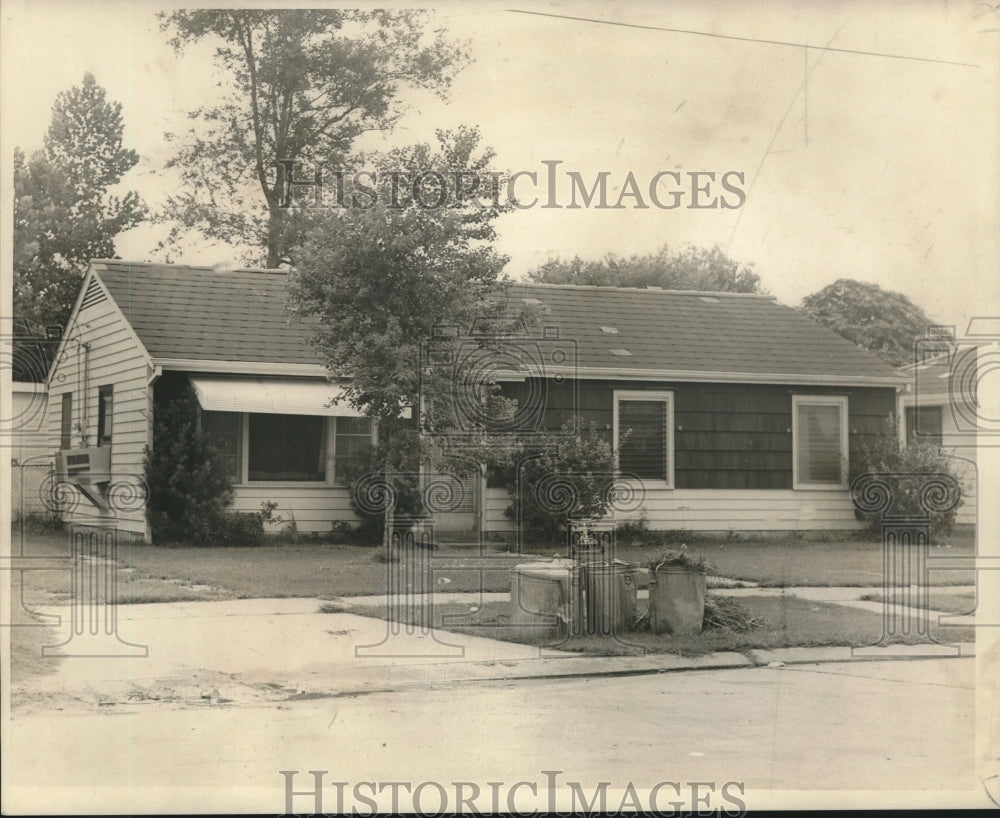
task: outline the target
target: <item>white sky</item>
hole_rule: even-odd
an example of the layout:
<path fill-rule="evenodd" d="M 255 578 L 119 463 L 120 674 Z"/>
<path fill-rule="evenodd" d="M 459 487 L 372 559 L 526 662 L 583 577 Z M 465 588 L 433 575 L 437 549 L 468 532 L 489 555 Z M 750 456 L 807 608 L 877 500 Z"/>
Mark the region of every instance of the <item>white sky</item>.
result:
<path fill-rule="evenodd" d="M 512 257 L 509 271 L 516 276 L 554 255 L 594 257 L 654 250 L 662 244 L 720 245 L 735 257 L 754 264 L 768 290 L 789 305 L 841 276 L 862 279 L 905 293 L 937 319 L 963 328 L 972 315 L 1000 314 L 997 223 L 1000 212 L 1000 15 L 983 2 L 835 2 L 786 4 L 760 1 L 719 3 L 517 3 L 524 10 L 723 35 L 705 36 L 522 14 L 487 5 L 439 6 L 436 17 L 456 37 L 469 40 L 475 63 L 460 73 L 448 104 L 420 95 L 392 138 L 397 142 L 432 141 L 435 128 L 477 124 L 498 154 L 499 167 L 543 173 L 542 159 L 561 160 L 560 170 L 577 170 L 587 179 L 606 169 L 614 189 L 631 170 L 641 182 L 661 170 L 744 172 L 749 195 L 742 209 L 527 210 L 502 217 L 500 249 Z M 169 153 L 161 134 L 184 127 L 185 113 L 205 99 L 215 81 L 206 49 L 177 60 L 154 18 L 163 3 L 83 0 L 8 1 L 2 3 L 2 158 L 7 163 L 13 147 L 39 148 L 55 96 L 90 72 L 124 106 L 128 142 L 143 158 L 128 182 L 155 205 L 173 182 L 161 169 Z M 153 259 L 154 231 L 140 229 L 121 239 L 119 251 L 126 259 Z M 730 36 L 933 59 L 934 63 L 736 40 Z M 199 247 L 184 260 L 210 264 L 231 256 L 225 247 Z"/>

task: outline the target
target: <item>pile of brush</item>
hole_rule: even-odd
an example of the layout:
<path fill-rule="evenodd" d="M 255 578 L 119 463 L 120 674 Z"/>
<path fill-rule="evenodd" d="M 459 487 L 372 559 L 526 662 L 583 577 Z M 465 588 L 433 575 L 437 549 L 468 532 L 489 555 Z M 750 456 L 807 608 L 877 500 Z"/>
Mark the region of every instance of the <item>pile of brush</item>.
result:
<path fill-rule="evenodd" d="M 763 618 L 753 616 L 741 605 L 731 597 L 706 594 L 703 624 L 703 629 L 726 630 L 733 632 L 746 632 L 756 630 L 764 626 Z"/>

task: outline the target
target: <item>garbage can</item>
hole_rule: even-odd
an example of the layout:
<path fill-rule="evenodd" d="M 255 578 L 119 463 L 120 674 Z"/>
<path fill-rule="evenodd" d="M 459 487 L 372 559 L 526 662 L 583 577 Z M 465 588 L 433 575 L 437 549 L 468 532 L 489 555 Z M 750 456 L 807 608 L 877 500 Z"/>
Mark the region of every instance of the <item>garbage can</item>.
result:
<path fill-rule="evenodd" d="M 513 637 L 521 641 L 536 641 L 561 637 L 582 632 L 584 611 L 578 601 L 580 597 L 581 569 L 571 560 L 561 559 L 545 562 L 525 563 L 511 568 L 511 589 L 510 593 L 511 611 L 510 623 Z"/>
<path fill-rule="evenodd" d="M 637 592 L 637 566 L 620 560 L 609 563 L 590 563 L 585 566 L 587 627 L 587 633 L 604 636 L 621 634 L 630 628 L 635 616 Z"/>
<path fill-rule="evenodd" d="M 649 595 L 650 629 L 654 633 L 697 634 L 701 632 L 703 623 L 705 601 L 706 577 L 705 573 L 681 569 L 662 568 L 650 576 Z"/>

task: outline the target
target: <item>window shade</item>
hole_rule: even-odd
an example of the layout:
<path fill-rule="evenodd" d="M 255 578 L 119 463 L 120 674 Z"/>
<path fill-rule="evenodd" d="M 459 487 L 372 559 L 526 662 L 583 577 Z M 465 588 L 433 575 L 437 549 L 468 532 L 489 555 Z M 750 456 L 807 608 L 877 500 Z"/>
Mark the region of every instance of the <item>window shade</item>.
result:
<path fill-rule="evenodd" d="M 815 404 L 800 404 L 797 408 L 797 461 L 798 479 L 800 483 L 821 483 L 840 484 L 842 480 L 841 406 L 837 405 Z"/>
<path fill-rule="evenodd" d="M 667 455 L 666 444 L 668 433 L 666 426 L 667 418 L 667 405 L 665 401 L 655 400 L 620 400 L 618 406 L 619 440 L 625 437 L 627 430 L 632 430 L 627 439 L 619 447 L 619 466 L 622 472 L 629 473 L 641 478 L 661 480 L 667 479 L 666 470 Z"/>

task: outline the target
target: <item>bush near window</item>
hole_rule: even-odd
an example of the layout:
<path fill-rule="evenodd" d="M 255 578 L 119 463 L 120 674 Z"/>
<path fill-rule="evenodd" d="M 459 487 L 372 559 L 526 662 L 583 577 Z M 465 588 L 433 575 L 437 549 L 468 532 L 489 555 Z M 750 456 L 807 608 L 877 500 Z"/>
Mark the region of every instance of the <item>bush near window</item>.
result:
<path fill-rule="evenodd" d="M 227 511 L 221 515 L 212 534 L 212 544 L 232 546 L 258 546 L 263 544 L 265 539 L 264 523 L 260 512 L 235 512 Z"/>
<path fill-rule="evenodd" d="M 530 442 L 527 455 L 518 466 L 520 482 L 507 486 L 513 499 L 504 514 L 517 522 L 519 499 L 521 531 L 533 542 L 544 544 L 556 544 L 562 539 L 568 519 L 581 517 L 600 518 L 606 516 L 610 503 L 610 490 L 616 463 L 612 446 L 597 430 L 593 423 L 585 430 L 575 430 L 571 419 L 562 426 L 561 433 L 545 435 Z"/>
<path fill-rule="evenodd" d="M 880 536 L 882 519 L 886 515 L 922 515 L 926 513 L 919 503 L 920 492 L 929 478 L 927 474 L 945 474 L 955 479 L 964 492 L 958 460 L 944 453 L 936 443 L 917 440 L 903 447 L 893 427 L 888 433 L 877 436 L 872 444 L 862 444 L 857 455 L 852 457 L 851 481 L 863 474 L 870 472 L 885 475 L 893 490 L 893 505 L 883 514 L 858 514 L 868 521 L 873 536 Z M 962 504 L 961 499 L 950 511 L 930 514 L 931 536 L 947 533 L 953 526 L 958 509 Z"/>
<path fill-rule="evenodd" d="M 227 509 L 233 501 L 232 485 L 225 465 L 198 426 L 199 405 L 193 391 L 189 388 L 178 397 L 156 407 L 152 448 L 146 447 L 144 455 L 144 474 L 148 489 L 147 514 L 154 542 L 159 543 L 182 542 L 197 545 L 213 544 L 236 527 L 247 528 L 256 526 L 248 521 L 235 522 L 227 519 Z"/>

